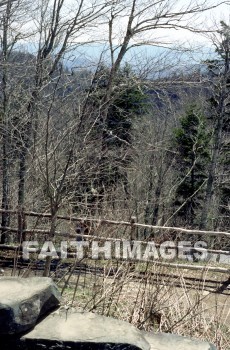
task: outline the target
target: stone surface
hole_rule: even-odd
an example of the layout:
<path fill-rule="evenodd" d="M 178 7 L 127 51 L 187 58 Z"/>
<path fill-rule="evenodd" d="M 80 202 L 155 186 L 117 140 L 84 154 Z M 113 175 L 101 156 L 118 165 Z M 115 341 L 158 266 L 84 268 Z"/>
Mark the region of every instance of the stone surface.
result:
<path fill-rule="evenodd" d="M 50 278 L 33 277 L 31 278 L 5 277 L 0 277 L 0 335 L 15 334 L 27 331 L 29 329 L 35 325 L 39 317 L 58 306 L 61 298 L 57 288 Z"/>
<path fill-rule="evenodd" d="M 133 326 L 126 322 L 88 312 L 83 313 L 82 310 L 70 309 L 66 310 L 63 306 L 57 309 L 61 298 L 57 288 L 51 279 L 42 277 L 25 278 L 11 277 L 0 277 L 0 349 L 9 350 L 69 350 L 73 349 L 84 350 L 175 350 L 216 350 L 215 346 L 207 342 L 171 334 L 159 333 L 151 333 L 140 331 Z M 53 311 L 54 307 L 58 310 Z M 30 329 L 35 326 L 33 330 Z"/>
<path fill-rule="evenodd" d="M 143 334 L 145 338 L 151 346 L 151 350 L 206 350 L 216 350 L 215 346 L 209 343 L 194 339 L 173 334 L 163 333 L 153 333 L 143 332 Z"/>
<path fill-rule="evenodd" d="M 143 337 L 141 332 L 127 322 L 121 321 L 108 317 L 97 315 L 93 313 L 79 313 L 75 312 L 71 313 L 61 312 L 54 312 L 41 322 L 29 333 L 22 337 L 24 344 L 26 350 L 50 349 L 54 350 L 59 349 L 100 350 L 122 350 L 135 350 L 139 349 L 146 350 L 150 350 L 150 347 L 147 341 Z"/>

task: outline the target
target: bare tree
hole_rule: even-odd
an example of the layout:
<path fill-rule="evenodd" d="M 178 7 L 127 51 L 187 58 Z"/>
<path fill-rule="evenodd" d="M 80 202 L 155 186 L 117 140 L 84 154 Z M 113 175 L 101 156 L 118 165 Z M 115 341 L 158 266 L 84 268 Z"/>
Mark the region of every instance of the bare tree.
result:
<path fill-rule="evenodd" d="M 115 160 L 114 155 L 118 148 L 109 153 L 108 140 L 115 139 L 125 147 L 119 149 L 119 161 L 129 154 L 132 144 L 124 138 L 111 133 L 108 116 L 110 108 L 115 106 L 114 101 L 131 86 L 135 86 L 142 92 L 142 83 L 137 75 L 129 76 L 125 82 L 118 79 L 127 52 L 132 48 L 144 45 L 166 46 L 158 36 L 158 30 L 186 29 L 193 31 L 201 30 L 190 24 L 199 14 L 221 4 L 216 1 L 203 1 L 186 4 L 182 1 L 164 0 L 150 2 L 137 0 L 105 1 L 83 0 L 70 2 L 66 0 L 43 0 L 35 4 L 27 0 L 0 1 L 1 23 L 1 63 L 2 67 L 1 80 L 2 89 L 1 106 L 2 127 L 1 132 L 3 163 L 3 177 L 2 208 L 7 210 L 10 206 L 9 195 L 10 152 L 14 151 L 12 133 L 17 141 L 14 158 L 17 162 L 17 177 L 15 181 L 17 188 L 17 206 L 22 213 L 29 197 L 28 193 L 36 187 L 31 185 L 33 178 L 43 193 L 42 197 L 47 201 L 52 215 L 50 231 L 50 236 L 53 240 L 57 221 L 57 214 L 64 200 L 74 197 L 74 186 L 80 186 L 83 179 L 90 184 L 92 178 L 100 175 L 104 171 L 101 159 L 107 153 L 109 165 Z M 93 68 L 89 73 L 89 81 L 84 88 L 73 81 L 74 71 L 70 72 L 67 68 L 67 58 L 71 51 L 98 40 L 95 36 L 96 29 L 106 34 L 106 41 L 110 56 L 104 87 L 97 96 L 98 105 L 91 103 L 98 91 L 98 86 L 95 79 L 99 69 Z M 146 167 L 151 166 L 148 170 L 148 183 L 145 189 L 145 204 L 142 209 L 146 220 L 155 223 L 162 218 L 164 210 L 162 202 L 166 194 L 166 178 L 171 165 L 167 155 L 169 151 L 164 147 L 158 147 L 159 137 L 155 145 L 151 144 L 150 153 Z M 14 46 L 16 51 L 27 35 L 34 45 L 34 49 L 29 49 L 29 59 L 20 66 L 13 62 L 12 67 L 17 70 L 16 74 L 9 73 L 10 56 Z M 160 129 L 159 135 L 154 131 L 157 136 L 161 135 L 167 142 L 170 122 Z M 22 23 L 22 12 L 27 13 L 25 26 L 13 31 L 20 18 Z M 8 213 L 2 213 L 2 228 L 9 225 Z M 19 218 L 19 240 L 23 239 L 24 224 Z M 156 176 L 153 175 L 153 161 L 157 162 Z M 48 274 L 50 261 L 47 261 L 45 274 Z M 22 80 L 22 70 L 27 63 L 30 67 L 26 67 Z M 14 84 L 14 93 L 8 87 Z M 30 12 L 28 6 L 29 2 L 33 6 Z M 91 186 L 92 193 L 98 191 Z M 29 34 L 25 33 L 30 25 Z M 126 172 L 124 163 L 120 162 Z"/>
<path fill-rule="evenodd" d="M 108 49 L 110 56 L 109 71 L 104 95 L 101 99 L 100 118 L 101 128 L 100 126 L 101 140 L 101 155 L 109 154 L 108 149 L 108 145 L 109 135 L 111 131 L 109 128 L 108 116 L 110 108 L 119 92 L 119 88 L 117 89 L 115 82 L 122 64 L 128 51 L 133 48 L 145 45 L 168 47 L 173 47 L 172 43 L 164 42 L 159 36 L 159 31 L 169 30 L 172 31 L 178 29 L 185 29 L 189 31 L 203 31 L 196 26 L 196 20 L 202 12 L 207 11 L 220 5 L 219 2 L 204 1 L 186 4 L 180 1 L 165 1 L 163 0 L 151 2 L 135 0 L 126 0 L 122 1 L 114 1 L 110 7 L 110 12 L 105 15 L 107 26 L 104 23 L 105 31 L 109 37 L 106 38 L 108 45 Z"/>
<path fill-rule="evenodd" d="M 36 144 L 37 129 L 38 125 L 37 117 L 41 102 L 41 98 L 43 91 L 54 79 L 58 79 L 57 72 L 58 67 L 67 51 L 74 47 L 76 49 L 79 36 L 86 31 L 88 26 L 92 26 L 94 22 L 106 9 L 106 2 L 101 2 L 96 4 L 93 2 L 81 0 L 80 2 L 75 2 L 75 8 L 67 11 L 66 1 L 62 0 L 58 0 L 53 2 L 48 0 L 44 0 L 38 9 L 37 18 L 35 18 L 35 23 L 38 29 L 38 38 L 34 37 L 38 42 L 38 49 L 36 55 L 35 72 L 33 78 L 34 86 L 30 94 L 30 98 L 25 111 L 26 115 L 24 126 L 24 130 L 22 134 L 22 143 L 19 158 L 19 175 L 18 198 L 18 208 L 23 211 L 25 200 L 25 186 L 27 166 L 28 151 L 33 142 Z M 22 234 L 23 226 L 20 230 Z M 79 45 L 84 44 L 81 41 Z"/>
<path fill-rule="evenodd" d="M 110 76 L 104 101 L 105 105 L 110 102 L 113 82 L 123 60 L 128 50 L 132 48 L 144 45 L 163 46 L 170 46 L 170 43 L 162 41 L 162 38 L 158 38 L 158 30 L 166 29 L 167 30 L 184 29 L 194 31 L 203 31 L 196 26 L 196 19 L 201 13 L 219 6 L 226 1 L 218 2 L 202 1 L 194 3 L 190 2 L 187 5 L 180 1 L 168 1 L 162 0 L 153 2 L 134 0 L 125 0 L 123 1 L 114 1 L 111 7 L 108 19 L 108 37 L 111 62 L 111 67 Z"/>
<path fill-rule="evenodd" d="M 1 127 L 2 149 L 2 209 L 7 211 L 9 208 L 10 174 L 10 168 L 12 161 L 12 146 L 11 129 L 13 116 L 12 115 L 12 108 L 14 104 L 14 100 L 13 96 L 15 96 L 14 92 L 16 88 L 13 83 L 14 80 L 12 72 L 14 69 L 12 59 L 15 46 L 21 40 L 27 36 L 21 33 L 20 34 L 21 16 L 25 16 L 24 19 L 26 18 L 25 9 L 25 2 L 22 0 L 15 1 L 9 0 L 0 3 L 1 8 L 0 17 L 0 38 L 1 50 L 0 54 L 1 76 L 1 106 L 0 110 L 1 116 Z M 9 226 L 9 214 L 6 212 L 2 212 L 2 224 L 3 230 L 1 238 L 1 243 L 5 242 L 6 236 L 5 237 L 4 227 Z"/>

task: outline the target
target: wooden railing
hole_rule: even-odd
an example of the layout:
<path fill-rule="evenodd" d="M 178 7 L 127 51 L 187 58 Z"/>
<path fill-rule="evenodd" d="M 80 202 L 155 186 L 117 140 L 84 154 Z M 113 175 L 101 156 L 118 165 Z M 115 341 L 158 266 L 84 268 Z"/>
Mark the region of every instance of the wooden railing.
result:
<path fill-rule="evenodd" d="M 73 234 L 65 232 L 57 231 L 56 230 L 55 235 L 67 239 L 75 239 L 79 236 L 85 239 L 95 239 L 103 241 L 123 241 L 122 238 L 107 237 L 98 235 L 98 230 L 100 233 L 100 228 L 106 225 L 119 226 L 117 227 L 123 226 L 130 228 L 129 240 L 133 241 L 137 241 L 143 244 L 147 243 L 149 239 L 141 240 L 137 240 L 136 231 L 137 228 L 143 228 L 151 230 L 158 235 L 163 232 L 170 232 L 193 235 L 203 237 L 230 237 L 230 233 L 221 231 L 211 231 L 183 228 L 179 227 L 157 226 L 137 223 L 135 218 L 133 216 L 130 221 L 117 221 L 101 218 L 88 218 L 83 217 L 58 215 L 57 219 L 71 222 L 86 222 L 89 224 L 97 224 L 97 234 L 79 234 L 75 233 Z M 29 211 L 20 212 L 16 210 L 6 210 L 0 209 L 0 213 L 6 212 L 12 215 L 20 216 L 23 223 L 24 228 L 20 227 L 0 227 L 0 231 L 9 232 L 21 235 L 23 233 L 24 238 L 32 234 L 45 235 L 49 235 L 49 229 L 42 229 L 35 227 L 28 228 L 27 217 L 45 218 L 50 219 L 52 214 L 48 213 L 40 213 Z M 154 259 L 153 263 L 157 265 L 165 266 L 174 268 L 196 270 L 203 270 L 204 268 L 211 271 L 230 274 L 230 268 L 227 268 L 215 266 L 200 266 L 195 264 L 191 265 L 192 264 L 171 263 L 160 261 L 155 261 Z M 206 249 L 197 247 L 196 249 L 194 246 L 193 250 L 197 252 L 205 251 L 211 254 L 220 254 L 230 256 L 230 250 L 226 249 Z M 21 247 L 22 237 L 18 240 L 18 244 L 0 244 L 0 250 L 16 250 L 20 251 Z M 179 249 L 183 247 L 173 247 L 166 245 L 165 248 L 175 249 Z M 156 243 L 155 245 L 157 249 L 161 245 Z"/>

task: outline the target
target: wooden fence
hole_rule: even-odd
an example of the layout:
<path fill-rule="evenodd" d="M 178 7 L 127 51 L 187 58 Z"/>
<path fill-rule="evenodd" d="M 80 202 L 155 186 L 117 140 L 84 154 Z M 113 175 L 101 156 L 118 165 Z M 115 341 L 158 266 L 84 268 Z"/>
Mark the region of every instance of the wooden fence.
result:
<path fill-rule="evenodd" d="M 137 240 L 136 230 L 139 228 L 146 229 L 146 228 L 154 232 L 158 236 L 164 232 L 172 232 L 180 234 L 185 234 L 203 237 L 221 237 L 230 238 L 230 232 L 214 231 L 204 231 L 193 229 L 188 229 L 179 227 L 157 226 L 143 224 L 137 223 L 135 218 L 133 217 L 128 221 L 117 221 L 105 219 L 88 218 L 82 217 L 57 215 L 57 219 L 67 221 L 70 223 L 85 222 L 89 225 L 97 224 L 97 232 L 100 232 L 100 228 L 105 226 L 113 226 L 120 227 L 124 226 L 130 229 L 129 239 L 132 241 L 137 241 L 145 245 L 148 240 Z M 6 212 L 10 215 L 16 215 L 18 219 L 18 227 L 0 227 L 0 231 L 5 232 L 15 233 L 18 238 L 18 244 L 14 245 L 4 244 L 0 245 L 0 250 L 21 250 L 21 241 L 33 234 L 44 235 L 49 236 L 49 229 L 42 229 L 35 227 L 28 228 L 27 218 L 32 217 L 40 219 L 44 218 L 51 219 L 51 213 L 39 213 L 31 211 L 4 210 L 0 208 L 0 213 Z M 171 263 L 159 261 L 154 261 L 155 264 L 176 268 L 196 270 L 204 269 L 204 266 L 174 263 Z M 94 239 L 95 235 L 89 233 L 71 234 L 66 232 L 56 231 L 56 235 L 68 239 L 72 238 L 75 239 L 79 236 L 85 239 Z M 197 252 L 205 251 L 208 253 L 213 254 L 230 256 L 230 250 L 226 249 L 206 249 L 197 247 L 192 249 Z M 208 266 L 208 270 L 212 271 L 230 274 L 230 269 L 216 266 Z M 122 241 L 122 238 L 104 237 L 97 234 L 96 236 L 97 240 L 106 241 Z M 179 246 L 175 247 L 165 245 L 165 248 L 176 249 L 183 248 Z M 157 249 L 161 245 L 156 243 L 155 245 Z"/>

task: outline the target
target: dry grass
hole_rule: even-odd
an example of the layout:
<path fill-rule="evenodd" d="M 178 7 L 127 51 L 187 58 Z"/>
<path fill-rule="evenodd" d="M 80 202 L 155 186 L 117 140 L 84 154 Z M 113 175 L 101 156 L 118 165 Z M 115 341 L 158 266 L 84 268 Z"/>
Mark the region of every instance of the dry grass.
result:
<path fill-rule="evenodd" d="M 230 304 L 229 295 L 224 295 L 211 293 L 205 290 L 202 285 L 191 285 L 187 286 L 183 270 L 177 271 L 176 286 L 173 286 L 170 276 L 171 271 L 165 267 L 154 266 L 154 264 L 145 264 L 145 269 L 142 273 L 141 278 L 137 278 L 137 273 L 133 263 L 125 262 L 117 264 L 115 272 L 113 262 L 107 262 L 104 269 L 104 273 L 99 275 L 94 272 L 88 273 L 72 274 L 61 278 L 57 281 L 60 286 L 63 286 L 63 281 L 66 280 L 64 294 L 64 301 L 74 307 L 79 307 L 85 310 L 99 313 L 108 316 L 112 316 L 130 322 L 140 329 L 150 331 L 150 330 L 174 333 L 210 341 L 215 344 L 218 350 L 230 350 Z M 204 272 L 200 272 L 200 277 L 204 277 Z M 206 278 L 211 277 L 205 272 Z"/>

